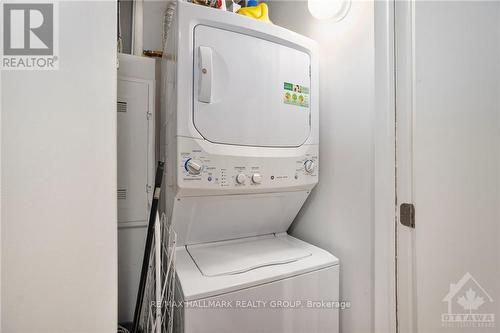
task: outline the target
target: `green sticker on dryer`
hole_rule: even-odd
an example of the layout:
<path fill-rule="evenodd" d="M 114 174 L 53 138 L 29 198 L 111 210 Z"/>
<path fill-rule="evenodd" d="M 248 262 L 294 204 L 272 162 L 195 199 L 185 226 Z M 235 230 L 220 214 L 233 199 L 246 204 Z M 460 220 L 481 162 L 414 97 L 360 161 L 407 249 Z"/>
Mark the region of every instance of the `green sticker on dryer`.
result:
<path fill-rule="evenodd" d="M 287 82 L 284 82 L 283 97 L 283 102 L 286 104 L 298 106 L 303 107 L 309 107 L 309 88 L 304 86 L 299 85 Z"/>

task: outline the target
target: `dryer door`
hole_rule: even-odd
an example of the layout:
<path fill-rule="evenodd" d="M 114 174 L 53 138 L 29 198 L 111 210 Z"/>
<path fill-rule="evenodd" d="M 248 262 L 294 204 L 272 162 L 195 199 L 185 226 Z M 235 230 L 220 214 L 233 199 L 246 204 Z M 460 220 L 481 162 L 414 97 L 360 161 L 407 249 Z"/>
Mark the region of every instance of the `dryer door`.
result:
<path fill-rule="evenodd" d="M 296 147 L 302 145 L 308 138 L 310 131 L 310 56 L 306 52 L 248 35 L 198 24 L 194 30 L 194 62 L 193 117 L 195 127 L 205 139 L 216 143 L 253 146 L 282 147 Z"/>

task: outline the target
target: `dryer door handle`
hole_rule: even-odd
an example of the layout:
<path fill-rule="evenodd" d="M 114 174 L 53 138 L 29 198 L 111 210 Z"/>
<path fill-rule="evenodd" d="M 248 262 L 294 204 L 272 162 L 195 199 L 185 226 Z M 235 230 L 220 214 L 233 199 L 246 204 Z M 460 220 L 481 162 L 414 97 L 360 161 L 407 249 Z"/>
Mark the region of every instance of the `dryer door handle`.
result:
<path fill-rule="evenodd" d="M 199 65 L 199 82 L 198 101 L 205 103 L 212 103 L 213 69 L 212 48 L 204 46 L 199 46 L 199 55 L 198 59 Z"/>

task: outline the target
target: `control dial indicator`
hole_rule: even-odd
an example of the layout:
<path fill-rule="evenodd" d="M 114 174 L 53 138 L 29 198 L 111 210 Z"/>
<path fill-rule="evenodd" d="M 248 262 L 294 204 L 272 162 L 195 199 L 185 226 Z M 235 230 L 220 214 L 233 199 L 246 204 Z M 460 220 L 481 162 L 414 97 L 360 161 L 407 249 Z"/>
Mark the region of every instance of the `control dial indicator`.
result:
<path fill-rule="evenodd" d="M 261 184 L 262 180 L 262 176 L 258 173 L 254 173 L 252 176 L 252 182 L 255 184 Z"/>
<path fill-rule="evenodd" d="M 312 160 L 306 160 L 304 163 L 304 168 L 306 172 L 310 174 L 314 172 L 316 165 L 315 167 L 315 162 Z"/>
<path fill-rule="evenodd" d="M 203 166 L 202 162 L 198 160 L 193 159 L 189 158 L 185 163 L 185 168 L 187 172 L 191 175 L 198 175 L 202 172 Z"/>
<path fill-rule="evenodd" d="M 236 176 L 236 183 L 237 183 L 241 185 L 245 184 L 246 180 L 246 175 L 242 173 L 241 173 Z"/>

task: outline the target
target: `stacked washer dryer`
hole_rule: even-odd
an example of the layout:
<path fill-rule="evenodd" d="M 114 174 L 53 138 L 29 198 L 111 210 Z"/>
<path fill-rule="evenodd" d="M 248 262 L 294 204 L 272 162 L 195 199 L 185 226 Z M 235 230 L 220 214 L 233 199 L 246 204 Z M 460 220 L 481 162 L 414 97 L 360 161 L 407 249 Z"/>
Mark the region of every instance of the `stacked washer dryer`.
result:
<path fill-rule="evenodd" d="M 184 302 L 184 306 L 178 308 L 175 325 L 178 332 L 338 332 L 339 260 L 322 249 L 287 235 L 287 230 L 318 180 L 318 92 L 318 65 L 315 42 L 283 28 L 232 13 L 180 1 L 169 32 L 162 65 L 162 150 L 166 163 L 164 211 L 178 236 L 176 253 L 177 299 Z"/>

